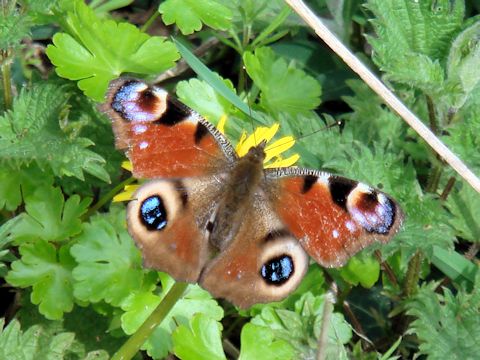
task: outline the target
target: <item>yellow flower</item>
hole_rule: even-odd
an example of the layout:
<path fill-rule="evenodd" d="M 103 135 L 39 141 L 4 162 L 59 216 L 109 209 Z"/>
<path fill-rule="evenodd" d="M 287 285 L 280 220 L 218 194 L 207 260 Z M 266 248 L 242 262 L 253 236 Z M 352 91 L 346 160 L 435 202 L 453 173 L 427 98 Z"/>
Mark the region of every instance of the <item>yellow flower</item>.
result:
<path fill-rule="evenodd" d="M 285 136 L 266 146 L 265 150 L 266 156 L 264 162 L 264 168 L 285 167 L 294 165 L 300 157 L 299 154 L 295 154 L 287 158 L 282 158 L 282 153 L 291 148 L 295 143 L 295 139 L 291 136 Z M 242 135 L 236 147 L 237 154 L 241 157 L 247 154 L 249 149 L 263 141 L 270 142 L 278 131 L 280 125 L 277 123 L 269 127 L 257 127 L 252 135 L 247 136 L 245 132 Z"/>
<path fill-rule="evenodd" d="M 264 168 L 288 167 L 294 165 L 300 157 L 298 153 L 286 158 L 282 158 L 282 153 L 291 148 L 295 143 L 295 139 L 291 136 L 285 136 L 266 146 L 265 149 L 266 156 L 264 162 Z M 257 127 L 251 135 L 247 136 L 246 132 L 243 132 L 239 140 L 235 149 L 239 157 L 245 156 L 250 148 L 258 144 L 263 141 L 269 143 L 278 131 L 280 126 L 278 122 L 270 127 Z M 137 190 L 140 185 L 127 185 L 122 192 L 118 194 L 113 198 L 113 202 L 129 201 L 132 200 L 133 193 Z M 217 127 L 220 132 L 224 135 L 227 116 L 221 117 Z M 128 161 L 124 161 L 121 166 L 127 170 L 132 171 L 132 164 Z"/>

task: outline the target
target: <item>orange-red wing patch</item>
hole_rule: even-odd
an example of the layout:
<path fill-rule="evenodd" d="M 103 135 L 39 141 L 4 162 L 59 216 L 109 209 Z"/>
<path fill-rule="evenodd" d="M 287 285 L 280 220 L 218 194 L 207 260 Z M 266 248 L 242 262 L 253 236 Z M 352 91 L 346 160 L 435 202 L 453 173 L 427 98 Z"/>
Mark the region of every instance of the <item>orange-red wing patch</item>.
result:
<path fill-rule="evenodd" d="M 129 131 L 130 144 L 127 154 L 133 165 L 133 172 L 135 177 L 144 178 L 171 177 L 192 177 L 210 174 L 225 165 L 225 158 L 220 146 L 212 135 L 207 132 L 196 144 L 195 135 L 199 123 L 195 124 L 189 121 L 185 121 L 172 126 L 152 123 L 142 124 L 131 124 Z"/>
<path fill-rule="evenodd" d="M 362 249 L 376 241 L 387 242 L 398 229 L 402 220 L 403 216 L 397 205 L 384 194 L 372 189 L 372 194 L 382 200 L 388 199 L 388 205 L 393 207 L 390 218 L 373 217 L 377 222 L 381 219 L 384 223 L 382 229 L 389 229 L 384 232 L 374 231 L 358 216 L 362 209 L 358 207 L 349 206 L 348 196 L 352 193 L 364 191 L 364 186 L 350 180 L 318 173 L 319 177 L 315 175 L 280 177 L 274 180 L 277 184 L 275 193 L 272 197 L 275 209 L 290 231 L 300 242 L 308 254 L 317 262 L 323 266 L 332 267 L 342 266 L 349 258 Z M 372 218 L 371 213 L 365 210 L 365 218 Z M 373 230 L 380 228 L 375 222 Z M 355 210 L 355 216 L 352 216 L 351 209 Z M 379 202 L 378 207 L 384 206 Z"/>

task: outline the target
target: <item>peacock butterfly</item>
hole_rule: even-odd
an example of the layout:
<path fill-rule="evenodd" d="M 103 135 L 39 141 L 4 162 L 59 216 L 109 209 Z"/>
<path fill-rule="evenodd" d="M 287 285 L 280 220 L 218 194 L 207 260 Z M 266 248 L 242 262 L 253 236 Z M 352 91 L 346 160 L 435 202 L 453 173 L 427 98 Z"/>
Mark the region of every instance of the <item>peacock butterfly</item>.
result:
<path fill-rule="evenodd" d="M 142 252 L 145 266 L 169 273 L 177 280 L 198 283 L 216 297 L 226 298 L 238 307 L 247 308 L 254 304 L 281 300 L 296 288 L 307 270 L 310 256 L 323 267 L 340 267 L 357 252 L 376 241 L 387 242 L 398 231 L 404 215 L 397 203 L 386 194 L 367 185 L 322 171 L 293 167 L 264 169 L 262 164 L 265 157 L 265 142 L 252 147 L 245 156 L 239 157 L 226 137 L 197 113 L 171 96 L 162 89 L 134 79 L 119 79 L 112 82 L 102 109 L 111 119 L 117 148 L 124 149 L 133 166 L 133 175 L 138 178 L 153 179 L 140 187 L 128 205 L 127 218 L 129 232 Z"/>

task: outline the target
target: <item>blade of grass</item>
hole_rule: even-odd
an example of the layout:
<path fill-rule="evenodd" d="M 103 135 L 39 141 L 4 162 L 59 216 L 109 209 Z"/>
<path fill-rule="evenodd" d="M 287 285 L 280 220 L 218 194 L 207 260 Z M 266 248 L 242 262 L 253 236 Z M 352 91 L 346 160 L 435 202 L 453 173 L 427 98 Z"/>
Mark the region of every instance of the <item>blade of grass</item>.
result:
<path fill-rule="evenodd" d="M 453 281 L 459 283 L 467 281 L 472 285 L 475 280 L 475 275 L 478 269 L 474 264 L 461 255 L 454 251 L 448 251 L 436 246 L 434 246 L 433 253 L 432 263 L 447 276 Z"/>
<path fill-rule="evenodd" d="M 206 66 L 191 52 L 182 44 L 174 38 L 172 39 L 183 58 L 197 75 L 206 82 L 233 105 L 257 122 L 264 125 L 267 125 L 265 121 L 245 103 L 229 88 L 225 84 L 216 73 L 213 72 Z"/>

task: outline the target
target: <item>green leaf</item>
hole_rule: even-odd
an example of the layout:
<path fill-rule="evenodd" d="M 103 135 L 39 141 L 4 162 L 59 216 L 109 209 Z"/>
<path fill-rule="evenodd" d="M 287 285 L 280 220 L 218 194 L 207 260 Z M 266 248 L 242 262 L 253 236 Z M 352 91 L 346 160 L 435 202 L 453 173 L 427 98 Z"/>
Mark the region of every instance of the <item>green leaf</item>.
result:
<path fill-rule="evenodd" d="M 0 358 L 11 360 L 33 360 L 37 359 L 60 360 L 64 359 L 74 339 L 74 333 L 63 333 L 51 335 L 46 339 L 46 335 L 41 326 L 36 325 L 31 327 L 24 332 L 21 331 L 19 322 L 14 319 L 4 329 L 4 319 L 0 319 Z"/>
<path fill-rule="evenodd" d="M 478 219 L 478 215 L 480 212 L 480 194 L 464 183 L 459 191 L 454 191 L 450 194 L 446 203 L 447 207 L 453 215 L 450 219 L 450 223 L 454 228 L 457 234 L 464 239 L 474 242 L 480 242 L 480 223 Z"/>
<path fill-rule="evenodd" d="M 135 246 L 126 229 L 115 229 L 105 218 L 98 217 L 89 224 L 84 224 L 83 231 L 76 239 L 77 243 L 71 247 L 71 254 L 78 263 L 72 273 L 75 280 L 74 289 L 74 296 L 82 301 L 97 302 L 102 300 L 113 305 L 117 306 L 132 292 L 141 288 L 143 275 L 140 252 Z"/>
<path fill-rule="evenodd" d="M 109 181 L 109 177 L 103 167 L 104 159 L 86 148 L 94 144 L 89 139 L 76 136 L 67 136 L 60 127 L 59 121 L 66 106 L 68 93 L 65 88 L 54 83 L 43 82 L 34 85 L 30 90 L 22 89 L 20 95 L 14 98 L 13 109 L 0 117 L 0 161 L 7 164 L 29 163 L 36 160 L 40 167 L 50 166 L 56 176 L 74 176 L 82 180 L 84 179 L 83 171 L 87 172 L 105 181 Z"/>
<path fill-rule="evenodd" d="M 201 1 L 191 0 L 166 0 L 160 5 L 158 10 L 162 15 L 162 19 L 166 25 L 176 24 L 184 35 L 192 34 L 195 31 L 199 31 L 202 27 L 202 22 L 214 29 L 221 30 L 228 30 L 231 26 L 232 14 L 229 8 L 223 5 L 222 2 L 214 0 L 205 0 Z"/>
<path fill-rule="evenodd" d="M 81 1 L 76 1 L 74 5 L 74 11 L 68 12 L 66 20 L 68 34 L 64 33 L 57 33 L 53 38 L 53 45 L 47 46 L 47 55 L 56 67 L 56 71 L 59 76 L 78 81 L 78 86 L 88 96 L 98 101 L 103 101 L 109 82 L 125 72 L 141 74 L 156 74 L 170 68 L 179 57 L 174 45 L 161 37 L 151 37 L 139 30 L 131 24 L 99 19 L 91 9 Z"/>
<path fill-rule="evenodd" d="M 81 232 L 81 223 L 80 216 L 85 213 L 91 200 L 87 199 L 80 200 L 79 195 L 73 195 L 65 201 L 60 188 L 50 187 L 39 187 L 33 194 L 29 195 L 25 198 L 25 205 L 26 213 L 21 214 L 18 221 L 11 230 L 11 235 L 14 241 L 18 244 L 40 240 L 55 241 L 62 241 Z"/>
<path fill-rule="evenodd" d="M 22 196 L 27 197 L 33 193 L 38 187 L 48 187 L 53 185 L 53 178 L 49 173 L 41 171 L 36 166 L 24 167 L 19 169 L 15 169 L 5 165 L 0 171 L 0 209 L 4 208 L 9 211 L 15 210 L 22 202 Z"/>
<path fill-rule="evenodd" d="M 19 247 L 21 259 L 12 263 L 11 270 L 7 275 L 6 279 L 10 284 L 24 288 L 32 286 L 33 290 L 31 296 L 31 300 L 33 304 L 39 305 L 39 312 L 49 319 L 58 319 L 62 318 L 64 312 L 68 312 L 72 310 L 73 306 L 73 280 L 71 272 L 75 264 L 69 253 L 69 249 L 66 245 L 57 250 L 53 245 L 44 241 L 38 241 L 34 244 L 26 244 Z"/>
<path fill-rule="evenodd" d="M 223 351 L 221 335 L 222 325 L 218 322 L 198 312 L 189 322 L 189 326 L 181 325 L 172 333 L 173 349 L 176 356 L 183 360 L 203 360 L 219 360 L 226 359 L 225 355 Z"/>
<path fill-rule="evenodd" d="M 475 275 L 478 271 L 478 267 L 470 261 L 465 258 L 465 257 L 454 251 L 448 251 L 436 246 L 433 248 L 433 254 L 432 263 L 457 284 L 461 284 L 465 282 L 465 280 L 471 284 L 475 281 Z"/>
<path fill-rule="evenodd" d="M 320 329 L 322 323 L 324 300 L 326 295 L 315 296 L 307 292 L 295 303 L 295 311 L 270 307 L 264 307 L 261 313 L 253 318 L 251 323 L 257 325 L 270 328 L 274 335 L 275 339 L 282 339 L 290 344 L 296 351 L 299 358 L 313 358 L 315 357 Z M 330 319 L 330 324 L 328 332 L 328 348 L 327 353 L 346 358 L 346 352 L 344 346 L 352 338 L 352 331 L 350 326 L 345 320 L 342 314 L 334 312 Z"/>
<path fill-rule="evenodd" d="M 435 293 L 436 283 L 431 283 L 422 287 L 412 301 L 407 304 L 407 314 L 416 317 L 407 332 L 416 335 L 420 341 L 420 353 L 427 355 L 429 359 L 444 359 L 446 354 L 453 359 L 476 359 L 478 355 L 478 344 L 480 340 L 480 296 L 480 274 L 477 270 L 474 286 L 470 293 L 461 288 L 455 296 L 448 288 L 443 288 L 443 294 Z"/>
<path fill-rule="evenodd" d="M 221 320 L 223 316 L 223 310 L 211 297 L 207 292 L 196 285 L 190 285 L 187 289 L 182 299 L 178 300 L 175 305 L 164 320 L 154 331 L 142 348 L 147 350 L 148 354 L 155 358 L 163 358 L 171 351 L 173 346 L 171 336 L 174 329 L 180 324 L 187 325 L 189 320 L 197 313 L 201 313 L 210 318 L 217 321 Z M 157 306 L 170 289 L 174 282 L 167 274 L 161 273 L 162 287 L 162 294 L 158 296 L 150 292 L 140 292 L 134 293 L 121 304 L 122 308 L 126 312 L 121 316 L 122 327 L 127 334 L 133 334 Z"/>
<path fill-rule="evenodd" d="M 293 65 L 293 63 L 289 64 L 282 58 L 276 56 L 272 49 L 266 47 L 256 48 L 255 53 L 247 52 L 244 54 L 243 58 L 247 72 L 261 91 L 261 105 L 268 109 L 273 113 L 284 112 L 295 114 L 309 111 L 315 109 L 320 103 L 321 88 L 319 83 L 315 79 Z"/>
<path fill-rule="evenodd" d="M 224 80 L 216 73 L 212 71 L 207 67 L 186 47 L 178 41 L 173 38 L 175 44 L 183 58 L 197 75 L 206 82 L 216 91 L 233 105 L 243 112 L 246 115 L 261 124 L 266 124 L 265 120 L 261 117 L 259 113 L 254 111 L 244 102 L 240 99 L 232 89 L 227 86 Z"/>
<path fill-rule="evenodd" d="M 295 350 L 286 340 L 275 340 L 273 331 L 266 327 L 256 325 L 249 323 L 242 328 L 241 337 L 241 351 L 239 360 L 253 360 L 258 359 L 273 360 L 294 359 L 296 354 Z"/>
<path fill-rule="evenodd" d="M 31 18 L 27 15 L 23 14 L 14 6 L 6 4 L 2 4 L 2 16 L 0 16 L 0 50 L 8 50 L 11 48 L 19 48 L 21 40 L 29 36 L 30 34 L 30 27 L 32 24 Z"/>
<path fill-rule="evenodd" d="M 343 279 L 347 282 L 355 286 L 359 283 L 366 288 L 370 288 L 376 283 L 379 278 L 380 272 L 380 264 L 375 258 L 363 256 L 361 254 L 351 258 L 347 264 L 340 269 L 340 274 Z"/>

